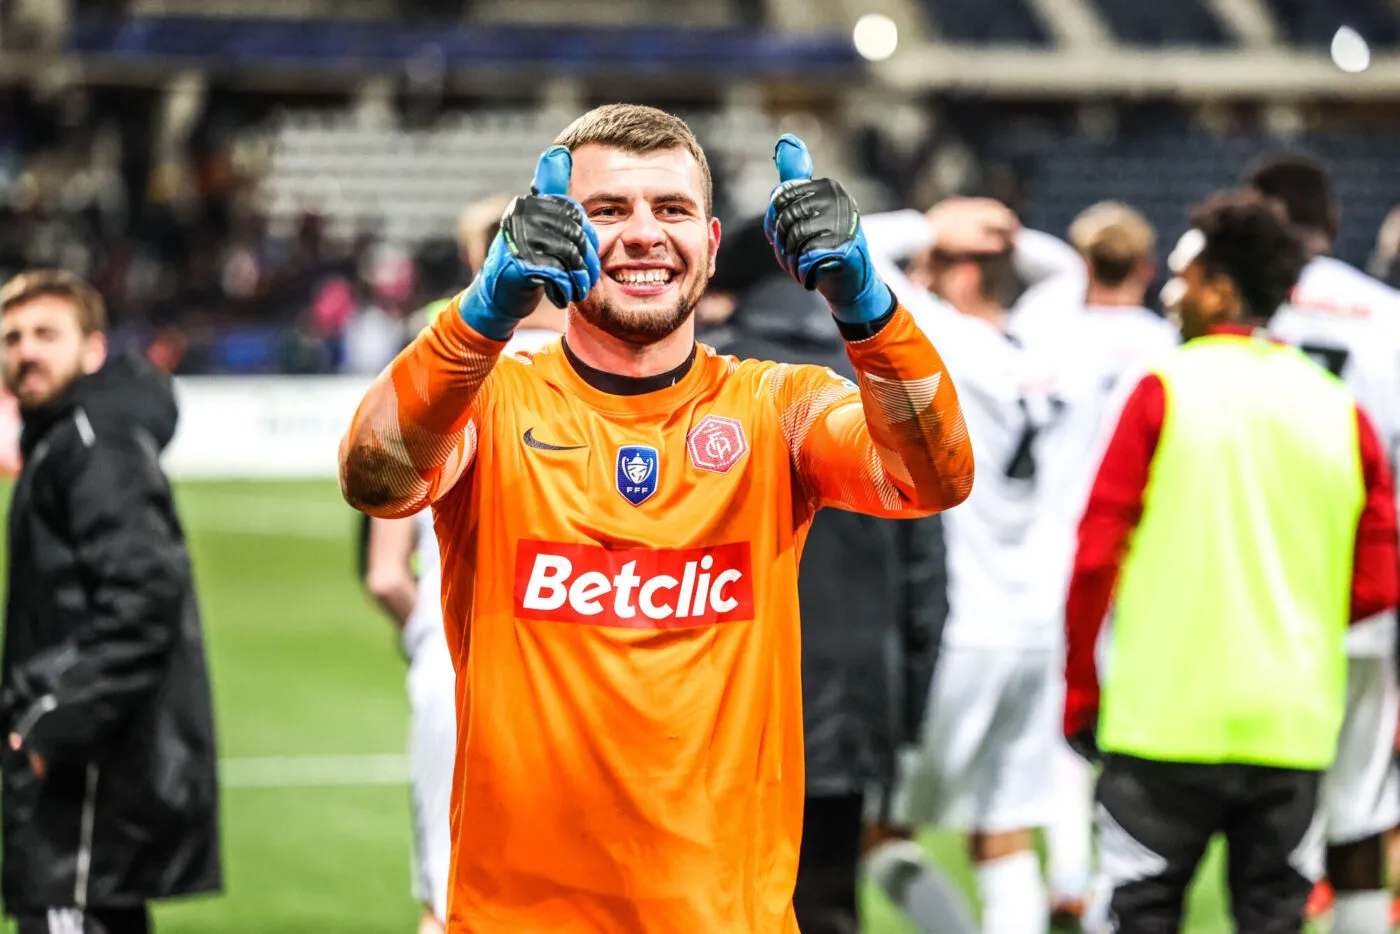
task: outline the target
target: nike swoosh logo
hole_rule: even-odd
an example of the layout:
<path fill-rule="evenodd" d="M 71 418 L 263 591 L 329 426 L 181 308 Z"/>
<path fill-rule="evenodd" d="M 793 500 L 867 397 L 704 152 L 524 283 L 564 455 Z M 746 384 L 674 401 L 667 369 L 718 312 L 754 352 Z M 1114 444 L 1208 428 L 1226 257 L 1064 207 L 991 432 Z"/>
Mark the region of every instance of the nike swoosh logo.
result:
<path fill-rule="evenodd" d="M 587 447 L 586 445 L 564 446 L 555 445 L 540 441 L 534 438 L 533 433 L 533 428 L 529 428 L 524 434 L 523 439 L 526 445 L 536 449 L 548 451 L 568 451 L 582 449 Z"/>

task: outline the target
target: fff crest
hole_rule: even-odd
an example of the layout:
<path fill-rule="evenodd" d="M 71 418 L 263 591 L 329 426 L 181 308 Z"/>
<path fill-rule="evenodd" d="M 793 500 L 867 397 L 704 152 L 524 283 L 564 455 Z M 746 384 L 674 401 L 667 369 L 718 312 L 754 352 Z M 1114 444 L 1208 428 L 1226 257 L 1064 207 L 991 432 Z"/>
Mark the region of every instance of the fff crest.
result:
<path fill-rule="evenodd" d="M 628 445 L 620 448 L 617 455 L 616 482 L 619 493 L 633 505 L 638 506 L 655 494 L 658 485 L 659 467 L 659 454 L 655 447 L 637 445 Z"/>

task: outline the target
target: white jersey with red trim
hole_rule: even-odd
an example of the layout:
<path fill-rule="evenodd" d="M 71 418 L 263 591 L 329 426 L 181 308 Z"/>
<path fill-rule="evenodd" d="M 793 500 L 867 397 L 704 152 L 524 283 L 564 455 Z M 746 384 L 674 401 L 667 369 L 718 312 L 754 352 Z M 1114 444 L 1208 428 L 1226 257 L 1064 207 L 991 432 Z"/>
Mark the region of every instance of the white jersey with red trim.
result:
<path fill-rule="evenodd" d="M 1270 324 L 1270 334 L 1299 348 L 1344 381 L 1371 420 L 1394 467 L 1400 451 L 1400 293 L 1336 258 L 1321 256 L 1308 262 L 1288 304 L 1278 310 Z M 1371 657 L 1394 653 L 1395 614 L 1384 614 L 1352 627 L 1348 639 L 1349 655 Z"/>
<path fill-rule="evenodd" d="M 1175 327 L 1159 315 L 1143 307 L 1081 306 L 1058 311 L 1054 328 L 1035 328 L 1024 339 L 1052 368 L 1052 396 L 1057 415 L 1041 437 L 1038 452 L 1044 486 L 1049 492 L 1032 533 L 1032 549 L 1038 582 L 1036 601 L 1058 630 L 1062 628 L 1062 610 L 1077 541 L 1077 528 L 1102 456 L 1126 395 L 1154 360 L 1176 348 L 1181 337 Z"/>
<path fill-rule="evenodd" d="M 978 469 L 972 492 L 965 502 L 942 516 L 947 558 L 949 614 L 943 633 L 943 644 L 992 648 L 1052 648 L 1061 637 L 1044 619 L 1035 604 L 1034 575 L 1028 559 L 1028 536 L 1048 489 L 1038 478 L 1037 436 L 1054 415 L 1049 394 L 1049 368 L 1012 336 L 990 322 L 964 315 L 912 282 L 877 252 L 877 269 L 931 340 L 936 340 L 957 389 Z"/>

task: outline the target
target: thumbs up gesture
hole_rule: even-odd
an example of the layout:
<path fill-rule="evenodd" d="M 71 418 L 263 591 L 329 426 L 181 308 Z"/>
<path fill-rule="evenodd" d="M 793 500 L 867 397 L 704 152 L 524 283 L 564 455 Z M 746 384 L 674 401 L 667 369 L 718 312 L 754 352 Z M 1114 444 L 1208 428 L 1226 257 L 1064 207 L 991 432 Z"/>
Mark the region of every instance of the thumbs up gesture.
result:
<path fill-rule="evenodd" d="M 530 194 L 515 198 L 504 212 L 499 230 L 474 281 L 459 305 L 463 318 L 478 333 L 496 340 L 508 340 L 518 322 L 537 306 L 542 292 L 558 308 L 584 299 L 601 276 L 597 235 L 578 202 L 567 196 L 572 167 L 571 153 L 564 146 L 551 146 L 538 161 Z"/>
<path fill-rule="evenodd" d="M 763 228 L 781 266 L 806 289 L 819 291 L 827 301 L 838 321 L 850 325 L 868 324 L 881 318 L 894 309 L 894 296 L 874 270 L 854 200 L 838 182 L 830 179 L 812 179 L 813 162 L 805 144 L 795 136 L 785 133 L 776 144 L 774 158 L 780 180 L 771 197 Z"/>

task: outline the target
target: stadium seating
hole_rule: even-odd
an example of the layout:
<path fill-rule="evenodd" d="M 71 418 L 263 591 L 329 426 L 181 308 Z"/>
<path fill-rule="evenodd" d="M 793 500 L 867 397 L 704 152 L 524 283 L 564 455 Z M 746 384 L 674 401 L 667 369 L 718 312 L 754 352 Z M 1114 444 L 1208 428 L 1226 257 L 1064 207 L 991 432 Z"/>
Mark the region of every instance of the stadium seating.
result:
<path fill-rule="evenodd" d="M 398 7 L 396 0 L 134 0 L 130 9 L 135 16 L 152 17 L 190 15 L 224 18 L 331 19 L 388 19 L 396 14 Z"/>
<path fill-rule="evenodd" d="M 1237 185 L 1242 169 L 1259 154 L 1285 148 L 1319 157 L 1333 172 L 1342 214 L 1342 227 L 1335 253 L 1349 262 L 1364 266 L 1374 245 L 1376 233 L 1400 188 L 1400 135 L 1306 135 L 1289 144 L 1255 135 L 1215 135 L 1200 131 L 1179 131 L 1170 127 L 1150 129 L 1101 141 L 1062 127 L 1031 136 L 1009 129 L 989 139 L 983 155 L 992 162 L 1013 162 L 1025 178 L 1028 197 L 1022 213 L 1028 225 L 1063 235 L 1071 219 L 1087 205 L 1103 199 L 1120 199 L 1141 208 L 1159 230 L 1163 255 L 1186 228 L 1188 207 L 1220 190 Z"/>
<path fill-rule="evenodd" d="M 346 113 L 310 111 L 283 115 L 267 132 L 271 158 L 263 185 L 274 225 L 288 232 L 302 210 L 326 210 L 332 221 L 331 234 L 344 238 L 370 225 L 394 242 L 419 242 L 431 236 L 452 236 L 460 209 L 478 197 L 521 190 L 538 155 L 575 114 L 542 110 L 485 110 L 449 115 L 432 128 L 409 130 L 390 125 L 361 125 Z M 735 108 L 722 111 L 684 114 L 707 150 L 714 174 L 727 184 L 740 213 L 748 206 L 763 206 L 775 181 L 771 159 L 773 141 L 785 130 L 797 131 L 807 140 L 824 171 L 841 175 L 839 152 L 817 122 L 776 119 L 757 111 Z M 879 205 L 872 191 L 858 180 L 849 185 L 862 204 Z"/>
<path fill-rule="evenodd" d="M 934 34 L 948 41 L 963 43 L 994 43 L 1043 45 L 1049 42 L 1049 34 L 1028 3 L 1023 0 L 921 0 L 924 11 Z"/>
<path fill-rule="evenodd" d="M 572 0 L 564 5 L 552 0 L 474 0 L 470 6 L 470 21 L 474 23 L 492 23 L 577 24 L 593 26 L 614 26 L 622 23 L 683 26 L 718 26 L 731 24 L 736 20 L 729 0 Z"/>
<path fill-rule="evenodd" d="M 1314 45 L 1329 43 L 1339 26 L 1348 25 L 1362 34 L 1371 45 L 1389 46 L 1400 43 L 1400 12 L 1387 0 L 1267 0 L 1267 3 L 1287 38 L 1295 44 Z"/>
<path fill-rule="evenodd" d="M 1124 43 L 1146 45 L 1186 44 L 1215 46 L 1226 43 L 1227 37 L 1218 19 L 1198 0 L 1177 0 L 1171 3 L 1154 3 L 1141 0 L 1096 0 L 1095 6 L 1116 38 Z"/>
<path fill-rule="evenodd" d="M 846 34 L 784 34 L 727 27 L 617 26 L 589 28 L 556 25 L 458 28 L 387 24 L 370 21 L 231 19 L 174 16 L 120 21 L 97 18 L 78 20 L 68 38 L 69 52 L 102 54 L 130 60 L 194 59 L 246 67 L 286 63 L 343 68 L 349 63 L 379 65 L 402 63 L 432 47 L 453 67 L 547 69 L 556 73 L 601 68 L 662 73 L 686 69 L 733 77 L 820 75 L 840 74 L 855 68 L 858 58 Z"/>

